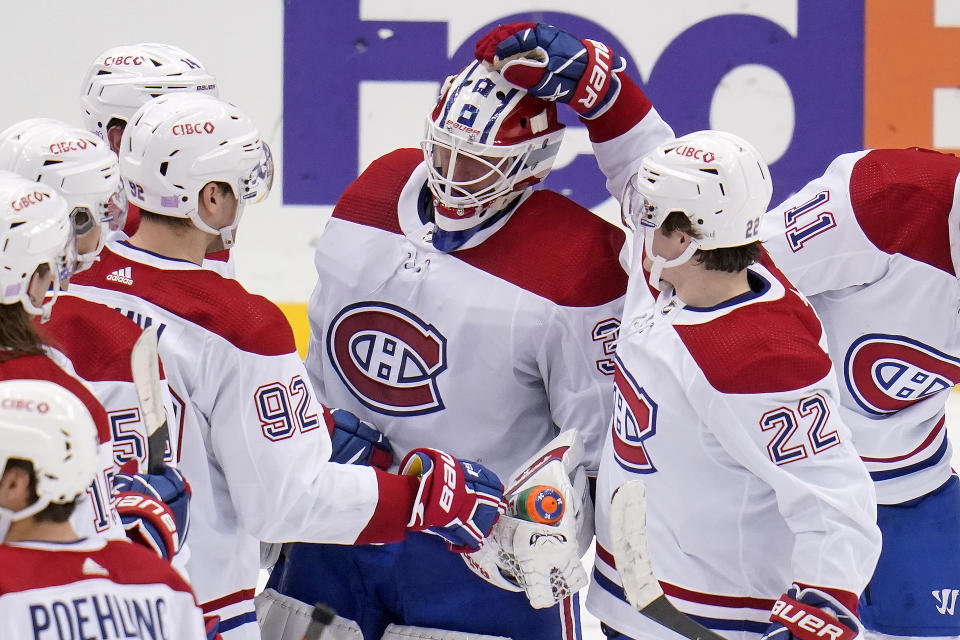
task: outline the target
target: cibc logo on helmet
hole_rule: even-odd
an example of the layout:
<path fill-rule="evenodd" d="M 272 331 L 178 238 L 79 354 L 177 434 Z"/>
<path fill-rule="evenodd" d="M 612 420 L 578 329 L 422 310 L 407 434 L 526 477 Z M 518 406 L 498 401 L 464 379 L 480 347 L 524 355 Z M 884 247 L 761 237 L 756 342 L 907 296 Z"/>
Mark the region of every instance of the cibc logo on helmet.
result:
<path fill-rule="evenodd" d="M 35 190 L 34 192 L 25 194 L 18 199 L 11 201 L 11 208 L 16 211 L 22 210 L 32 205 L 42 202 L 47 196 L 43 193 Z"/>
<path fill-rule="evenodd" d="M 134 55 L 128 55 L 124 56 L 108 56 L 104 58 L 103 65 L 106 66 L 130 66 L 128 65 L 138 66 L 142 65 L 144 60 L 142 56 Z"/>
<path fill-rule="evenodd" d="M 50 408 L 49 403 L 42 401 L 36 401 L 31 399 L 6 397 L 0 401 L 0 408 L 4 409 L 30 412 L 34 412 L 42 414 L 49 412 Z"/>
<path fill-rule="evenodd" d="M 214 132 L 215 128 L 214 124 L 209 121 L 202 123 L 178 123 L 174 125 L 171 130 L 174 135 L 185 135 L 210 134 Z"/>
<path fill-rule="evenodd" d="M 345 307 L 332 320 L 327 331 L 326 344 L 330 361 L 344 385 L 364 406 L 387 415 L 418 415 L 436 412 L 445 408 L 437 386 L 437 378 L 446 368 L 446 339 L 436 329 L 405 309 L 383 302 L 360 302 Z"/>
<path fill-rule="evenodd" d="M 70 152 L 71 151 L 81 151 L 86 149 L 91 143 L 89 141 L 82 139 L 59 141 L 55 142 L 49 145 L 49 149 L 52 154 L 57 155 Z"/>

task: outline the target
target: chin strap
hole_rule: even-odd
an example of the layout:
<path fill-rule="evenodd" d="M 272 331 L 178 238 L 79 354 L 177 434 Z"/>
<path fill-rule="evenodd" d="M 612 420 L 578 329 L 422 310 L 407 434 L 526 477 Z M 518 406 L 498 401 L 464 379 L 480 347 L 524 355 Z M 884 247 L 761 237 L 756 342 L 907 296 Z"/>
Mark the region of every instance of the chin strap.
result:
<path fill-rule="evenodd" d="M 644 250 L 646 255 L 651 259 L 653 263 L 650 270 L 649 284 L 657 290 L 661 290 L 660 282 L 663 269 L 678 266 L 687 262 L 699 248 L 699 242 L 692 238 L 687 248 L 678 257 L 668 260 L 655 254 L 653 250 L 653 244 L 654 230 L 649 228 L 644 228 Z"/>

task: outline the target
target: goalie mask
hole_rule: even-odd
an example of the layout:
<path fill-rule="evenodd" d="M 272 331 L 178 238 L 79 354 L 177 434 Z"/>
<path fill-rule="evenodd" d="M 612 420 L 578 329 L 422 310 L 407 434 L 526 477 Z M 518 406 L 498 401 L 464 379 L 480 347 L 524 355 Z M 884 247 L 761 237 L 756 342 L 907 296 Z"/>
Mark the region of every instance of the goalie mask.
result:
<path fill-rule="evenodd" d="M 129 199 L 143 210 L 161 215 L 189 219 L 198 228 L 208 233 L 221 236 L 224 248 L 230 248 L 245 205 L 261 202 L 270 193 L 274 172 L 272 154 L 250 118 L 235 106 L 210 96 L 194 94 L 173 94 L 155 99 L 140 109 L 125 130 L 121 142 L 120 166 Z M 201 189 L 209 182 L 227 183 L 237 199 L 237 210 L 232 223 L 220 229 L 209 226 L 200 216 L 199 198 Z"/>
<path fill-rule="evenodd" d="M 139 107 L 155 97 L 177 92 L 202 93 L 217 96 L 216 80 L 192 55 L 174 46 L 156 43 L 142 43 L 111 48 L 97 57 L 88 69 L 81 87 L 81 114 L 85 128 L 106 141 L 110 120 L 118 119 L 127 124 Z"/>
<path fill-rule="evenodd" d="M 12 459 L 24 460 L 32 464 L 36 482 L 37 501 L 18 511 L 0 507 L 0 542 L 4 539 L 11 522 L 21 520 L 37 513 L 52 503 L 69 503 L 81 495 L 92 482 L 97 470 L 97 431 L 93 418 L 80 399 L 61 386 L 47 380 L 14 380 L 0 382 L 0 472 L 5 469 L 8 461 Z"/>
<path fill-rule="evenodd" d="M 118 159 L 105 143 L 89 132 L 56 120 L 39 118 L 22 121 L 0 133 L 0 169 L 12 171 L 26 178 L 55 187 L 68 203 L 71 221 L 78 239 L 93 232 L 99 227 L 98 243 L 89 250 L 78 255 L 80 271 L 90 267 L 96 259 L 110 231 L 123 228 L 127 212 L 127 199 L 120 179 Z"/>
<path fill-rule="evenodd" d="M 31 181 L 6 171 L 0 171 L 0 267 L 0 304 L 21 304 L 28 313 L 48 318 L 55 298 L 78 268 L 75 233 L 70 222 L 68 204 L 54 189 L 47 185 Z M 50 297 L 40 306 L 35 305 L 29 296 L 29 285 L 35 271 L 43 264 L 49 265 L 54 281 Z"/>
<path fill-rule="evenodd" d="M 496 72 L 475 61 L 445 85 L 434 111 L 427 119 L 425 137 L 422 146 L 428 171 L 428 185 L 434 197 L 437 228 L 450 232 L 463 231 L 476 227 L 507 205 L 513 196 L 543 180 L 551 169 L 562 140 L 564 126 L 558 122 L 555 104 L 537 99 L 508 83 Z"/>
<path fill-rule="evenodd" d="M 696 251 L 742 246 L 758 241 L 759 218 L 766 212 L 772 193 L 772 183 L 768 167 L 754 146 L 745 140 L 727 132 L 708 130 L 696 132 L 660 145 L 643 159 L 638 170 L 627 183 L 621 202 L 623 222 L 630 228 L 644 227 L 644 252 L 654 263 L 650 273 L 650 285 L 658 287 L 663 268 L 678 266 L 689 260 Z M 659 228 L 671 212 L 680 212 L 689 219 L 696 235 L 682 254 L 668 261 L 653 252 L 653 230 Z"/>

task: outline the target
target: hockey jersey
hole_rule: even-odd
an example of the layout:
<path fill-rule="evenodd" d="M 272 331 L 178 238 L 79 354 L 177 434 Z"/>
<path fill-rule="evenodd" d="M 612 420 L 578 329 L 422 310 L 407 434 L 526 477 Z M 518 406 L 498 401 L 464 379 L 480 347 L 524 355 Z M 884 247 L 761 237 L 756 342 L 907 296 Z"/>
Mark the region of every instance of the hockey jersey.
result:
<path fill-rule="evenodd" d="M 610 498 L 619 485 L 640 477 L 647 486 L 647 529 L 654 572 L 674 605 L 703 624 L 732 638 L 748 638 L 765 631 L 774 600 L 794 582 L 825 588 L 854 610 L 879 556 L 880 542 L 872 484 L 852 445 L 849 431 L 839 418 L 837 386 L 816 314 L 780 273 L 757 264 L 749 268 L 751 291 L 711 308 L 686 307 L 669 286 L 656 297 L 636 257 L 615 361 L 616 410 L 606 436 L 597 489 L 597 554 L 586 606 L 595 616 L 628 636 L 639 639 L 673 637 L 657 624 L 640 615 L 626 602 L 613 555 L 609 512 Z"/>
<path fill-rule="evenodd" d="M 68 357 L 76 374 L 95 395 L 106 411 L 111 431 L 114 464 L 117 469 L 130 460 L 138 461 L 138 468 L 144 468 L 147 460 L 147 433 L 140 414 L 139 401 L 131 372 L 131 351 L 142 330 L 138 325 L 108 307 L 64 292 L 58 296 L 49 320 L 35 325 L 48 342 Z M 172 401 L 161 364 L 161 393 L 168 416 L 174 416 Z M 180 439 L 175 424 L 171 424 L 170 438 L 174 443 Z M 165 459 L 170 463 L 176 463 L 173 457 L 174 451 L 168 444 Z"/>
<path fill-rule="evenodd" d="M 401 540 L 413 498 L 410 480 L 366 467 L 329 464 L 331 447 L 322 412 L 296 350 L 290 326 L 277 307 L 264 298 L 247 293 L 239 283 L 189 262 L 162 257 L 124 243 L 111 243 L 102 251 L 99 263 L 75 277 L 70 290 L 80 296 L 106 304 L 140 324 L 158 326 L 160 351 L 175 407 L 177 442 L 173 443 L 180 466 L 192 487 L 189 575 L 204 612 L 219 615 L 224 639 L 257 638 L 253 600 L 259 569 L 259 540 L 278 542 L 298 540 L 343 543 Z M 123 280 L 109 276 L 118 272 L 126 274 Z"/>
<path fill-rule="evenodd" d="M 434 226 L 425 209 L 430 197 L 426 184 L 427 172 L 420 149 L 400 149 L 375 161 L 342 195 L 317 245 L 315 262 L 319 278 L 309 304 L 311 335 L 306 365 L 316 388 L 330 406 L 347 409 L 376 425 L 389 437 L 398 461 L 415 446 L 432 446 L 484 464 L 504 479 L 562 429 L 577 427 L 587 441 L 587 469 L 596 472 L 600 433 L 610 413 L 613 340 L 618 330 L 627 275 L 616 259 L 624 244 L 623 232 L 553 191 L 534 191 L 508 215 L 474 235 L 462 248 L 448 254 L 434 249 L 431 240 Z"/>
<path fill-rule="evenodd" d="M 98 471 L 90 487 L 78 498 L 76 507 L 70 519 L 72 527 L 80 536 L 101 536 L 112 539 L 127 539 L 115 507 L 112 488 L 112 479 L 116 471 L 109 419 L 102 405 L 91 391 L 81 380 L 69 359 L 62 353 L 51 347 L 46 347 L 47 356 L 24 356 L 0 362 L 0 380 L 32 379 L 49 381 L 62 386 L 80 399 L 90 413 L 97 427 L 98 445 Z"/>
<path fill-rule="evenodd" d="M 855 152 L 837 157 L 823 174 L 765 216 L 761 228 L 765 246 L 777 264 L 816 309 L 823 322 L 840 385 L 843 419 L 851 428 L 858 449 L 873 479 L 880 504 L 896 504 L 925 494 L 945 483 L 950 474 L 951 450 L 945 427 L 945 405 L 950 388 L 960 382 L 960 288 L 957 279 L 960 250 L 960 209 L 957 198 L 960 158 L 921 149 L 885 149 Z"/>
<path fill-rule="evenodd" d="M 38 542 L 20 542 L 0 545 L 0 634 L 4 640 L 64 640 L 70 638 L 90 640 L 122 640 L 134 638 L 145 640 L 206 640 L 202 614 L 189 587 L 167 563 L 146 550 L 128 542 L 90 538 L 68 543 Z"/>

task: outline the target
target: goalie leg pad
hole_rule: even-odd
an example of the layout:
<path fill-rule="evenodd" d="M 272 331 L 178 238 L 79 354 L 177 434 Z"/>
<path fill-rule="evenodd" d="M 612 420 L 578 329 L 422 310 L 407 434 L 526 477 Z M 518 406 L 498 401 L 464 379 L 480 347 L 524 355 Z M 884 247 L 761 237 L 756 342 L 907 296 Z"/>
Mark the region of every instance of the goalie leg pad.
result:
<path fill-rule="evenodd" d="M 382 640 L 511 640 L 511 637 L 482 635 L 421 627 L 390 624 L 382 635 Z"/>
<path fill-rule="evenodd" d="M 310 621 L 313 607 L 270 589 L 266 589 L 255 597 L 255 606 L 261 637 L 273 640 L 302 640 Z M 330 625 L 323 631 L 322 638 L 326 640 L 364 640 L 358 625 L 354 622 L 336 615 Z"/>

